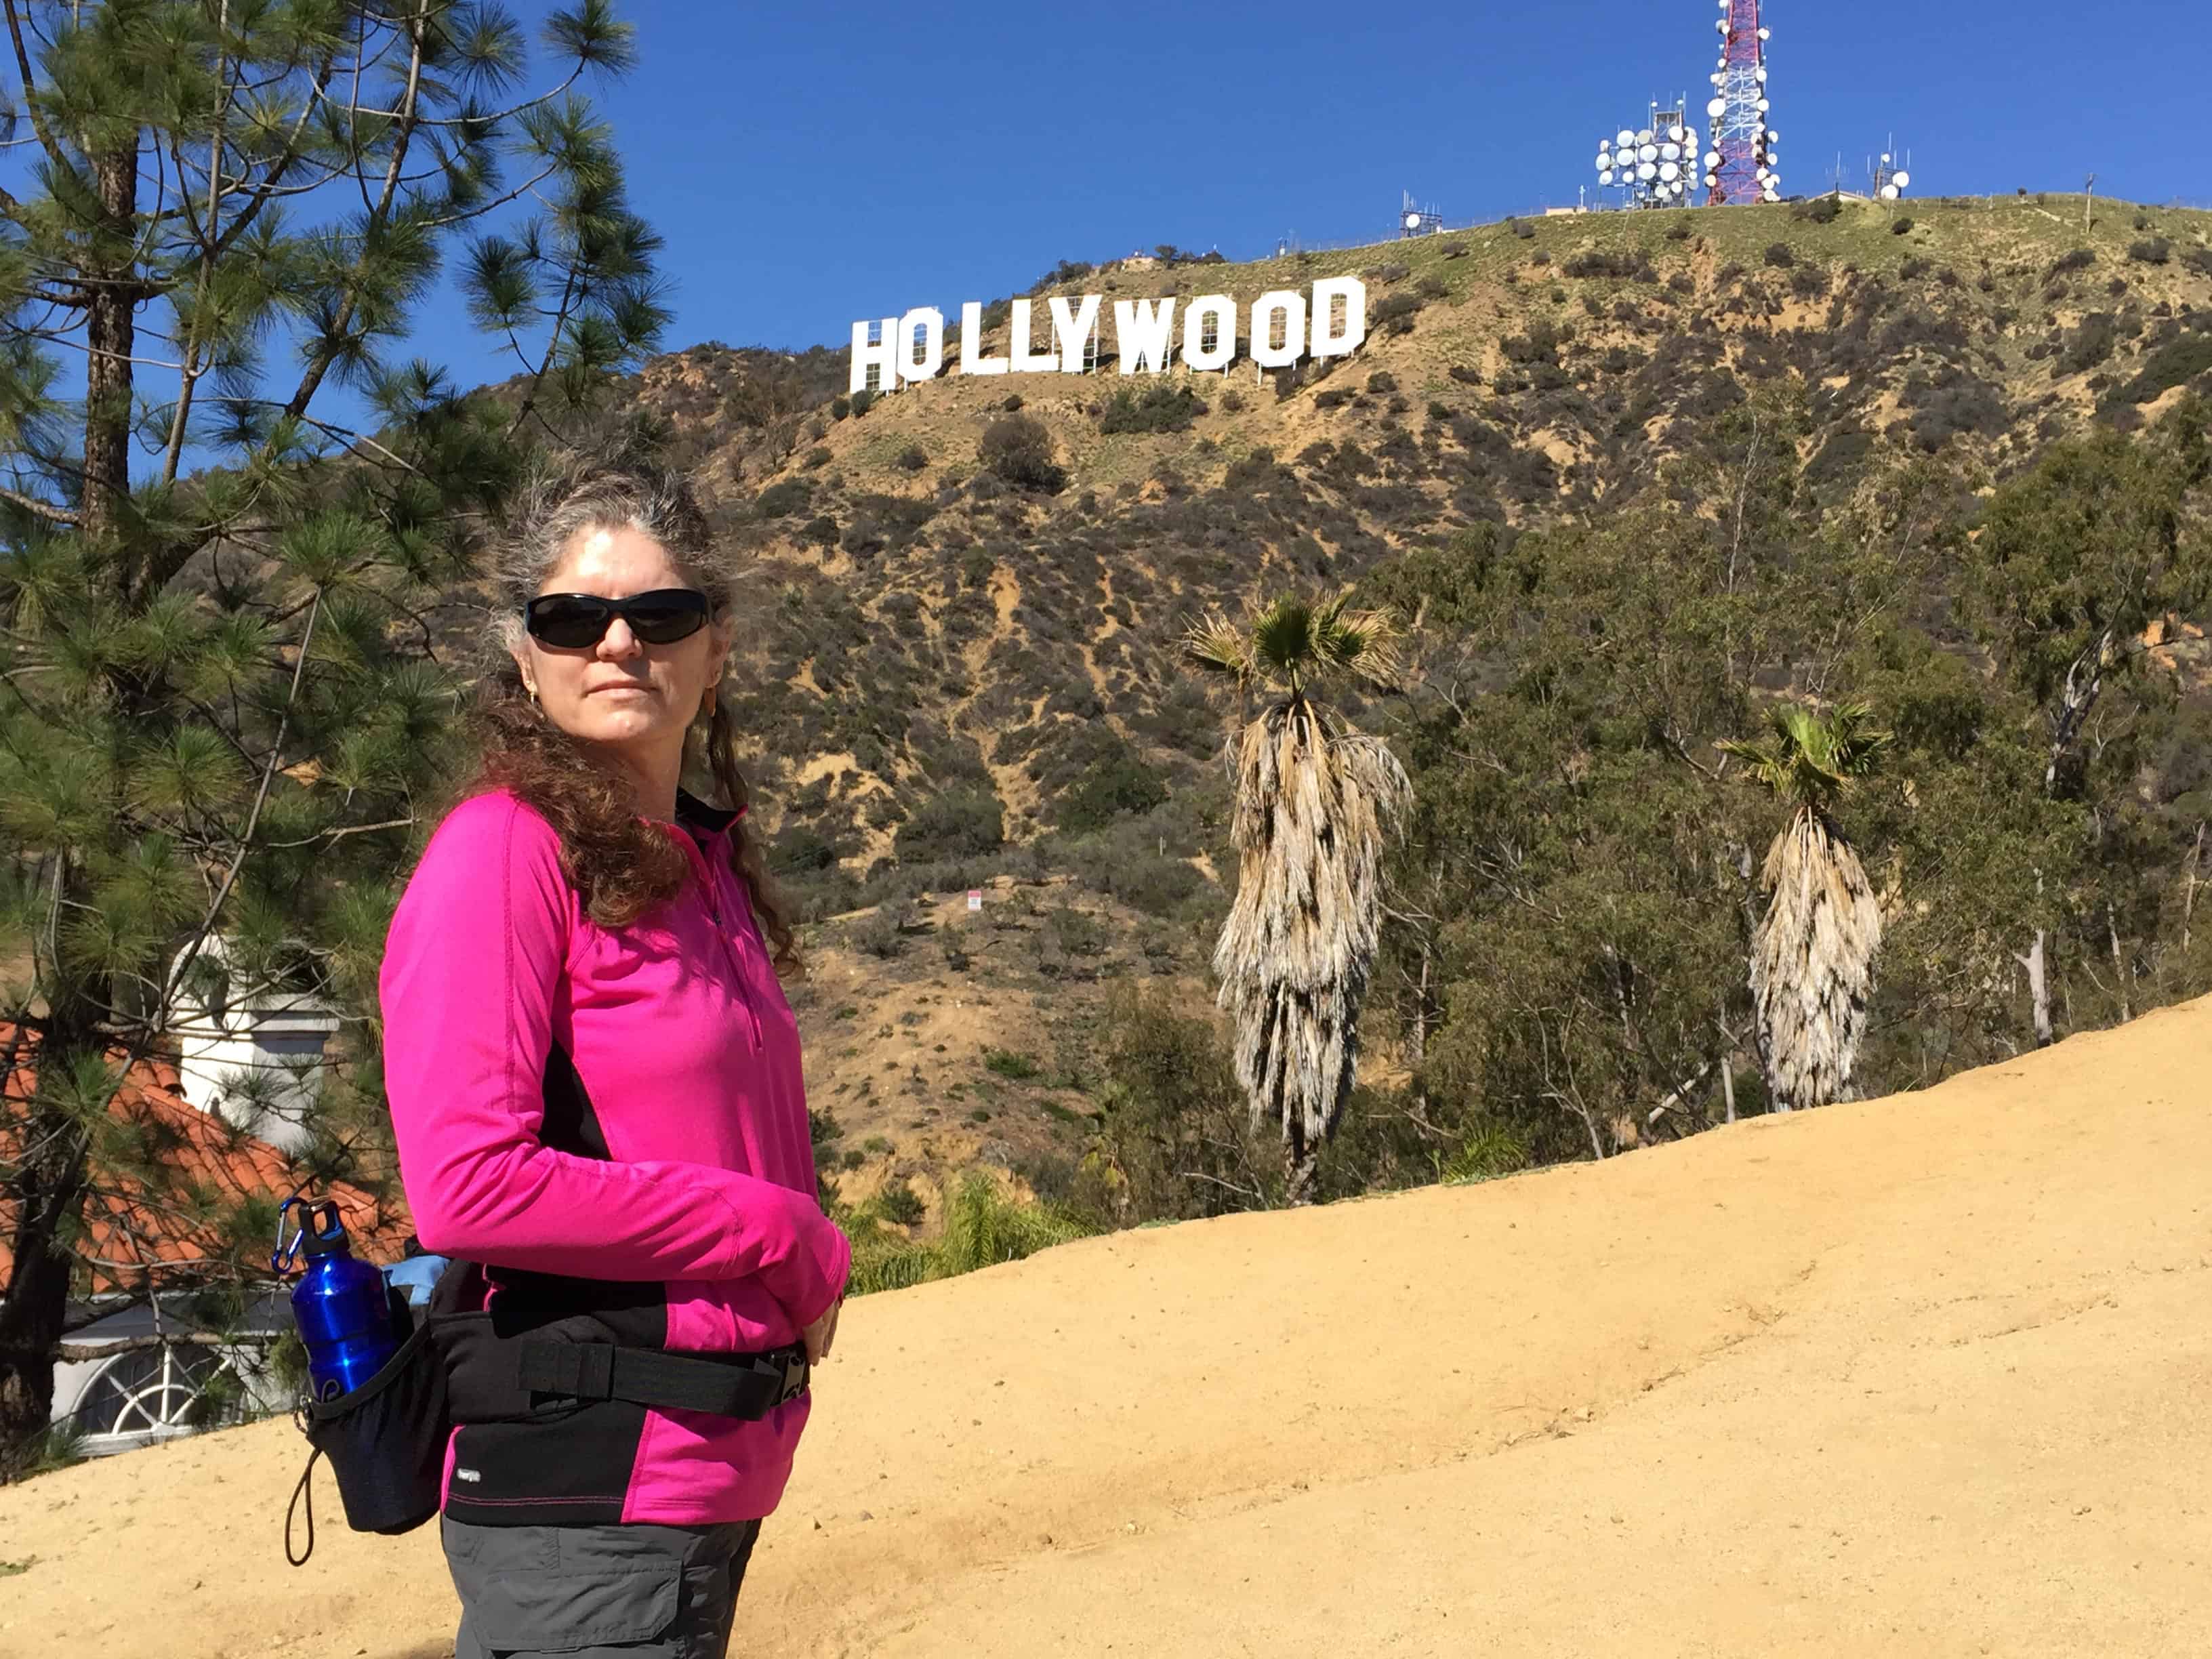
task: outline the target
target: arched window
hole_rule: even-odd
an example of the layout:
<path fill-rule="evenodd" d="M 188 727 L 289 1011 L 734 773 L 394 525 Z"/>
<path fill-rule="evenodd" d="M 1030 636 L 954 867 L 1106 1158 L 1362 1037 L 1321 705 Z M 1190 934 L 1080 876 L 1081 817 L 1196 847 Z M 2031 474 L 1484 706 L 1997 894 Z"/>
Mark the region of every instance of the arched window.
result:
<path fill-rule="evenodd" d="M 166 1344 L 161 1346 L 128 1351 L 113 1357 L 85 1389 L 72 1415 L 76 1431 L 86 1437 L 86 1450 L 118 1449 L 238 1420 L 243 1415 L 243 1397 L 236 1389 L 210 1388 L 221 1379 L 236 1380 L 231 1359 L 202 1345 Z"/>

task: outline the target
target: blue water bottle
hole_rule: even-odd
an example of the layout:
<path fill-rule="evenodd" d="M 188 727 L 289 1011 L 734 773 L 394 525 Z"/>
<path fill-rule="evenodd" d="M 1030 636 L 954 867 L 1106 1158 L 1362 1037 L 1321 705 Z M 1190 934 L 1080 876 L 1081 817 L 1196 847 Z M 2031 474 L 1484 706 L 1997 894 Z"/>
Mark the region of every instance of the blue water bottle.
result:
<path fill-rule="evenodd" d="M 305 1253 L 306 1267 L 290 1297 L 297 1330 L 306 1348 L 313 1397 L 325 1401 L 349 1392 L 368 1381 L 397 1352 L 400 1343 L 385 1278 L 378 1267 L 351 1255 L 335 1202 L 314 1204 L 294 1196 L 279 1207 L 278 1246 L 271 1264 L 282 1274 Z M 289 1242 L 284 1238 L 284 1215 L 298 1207 Z"/>

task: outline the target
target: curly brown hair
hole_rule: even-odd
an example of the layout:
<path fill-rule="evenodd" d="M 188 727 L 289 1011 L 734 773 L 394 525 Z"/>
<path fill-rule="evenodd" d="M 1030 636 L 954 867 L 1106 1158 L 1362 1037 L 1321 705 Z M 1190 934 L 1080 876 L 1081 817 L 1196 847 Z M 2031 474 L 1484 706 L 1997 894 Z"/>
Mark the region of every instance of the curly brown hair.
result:
<path fill-rule="evenodd" d="M 659 543 L 686 581 L 708 596 L 714 621 L 726 623 L 734 599 L 739 561 L 717 543 L 687 481 L 672 469 L 638 459 L 565 453 L 550 458 L 526 483 L 490 560 L 491 614 L 471 722 L 479 747 L 479 765 L 465 794 L 505 787 L 544 817 L 559 837 L 562 870 L 595 922 L 621 927 L 678 894 L 690 877 L 689 861 L 667 835 L 638 815 L 626 784 L 540 714 L 528 696 L 512 651 L 521 642 L 521 612 L 581 533 L 600 528 L 631 527 Z M 744 883 L 780 975 L 804 974 L 794 930 L 767 872 L 763 846 L 745 812 L 750 796 L 735 755 L 736 733 L 726 698 L 714 698 L 710 715 L 695 720 L 686 738 L 685 771 L 710 776 L 725 807 L 740 813 L 729 830 L 732 867 Z"/>

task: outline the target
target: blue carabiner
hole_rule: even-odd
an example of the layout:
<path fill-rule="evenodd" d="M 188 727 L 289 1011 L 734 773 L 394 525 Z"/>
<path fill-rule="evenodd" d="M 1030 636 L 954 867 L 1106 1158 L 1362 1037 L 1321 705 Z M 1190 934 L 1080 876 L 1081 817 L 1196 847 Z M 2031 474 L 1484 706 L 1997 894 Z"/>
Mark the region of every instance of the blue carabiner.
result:
<path fill-rule="evenodd" d="M 305 1197 L 295 1194 L 282 1201 L 277 1212 L 276 1249 L 270 1259 L 272 1270 L 281 1275 L 296 1263 L 307 1227 L 307 1214 L 310 1203 Z M 301 1206 L 301 1215 L 295 1218 L 293 1233 L 288 1245 L 284 1235 L 285 1216 L 295 1206 Z"/>

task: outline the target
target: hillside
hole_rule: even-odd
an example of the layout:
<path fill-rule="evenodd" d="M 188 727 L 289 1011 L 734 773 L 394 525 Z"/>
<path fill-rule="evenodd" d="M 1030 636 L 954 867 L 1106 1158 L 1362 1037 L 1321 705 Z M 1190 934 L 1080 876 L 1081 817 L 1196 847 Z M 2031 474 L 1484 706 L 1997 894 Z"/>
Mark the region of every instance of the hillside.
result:
<path fill-rule="evenodd" d="M 851 1199 L 912 1177 L 932 1203 L 947 1170 L 978 1156 L 1058 1184 L 1085 1149 L 1086 1050 L 1116 983 L 1164 977 L 1187 1006 L 1203 1006 L 1207 945 L 1226 899 L 1225 792 L 1215 762 L 1225 714 L 1176 661 L 1181 629 L 1197 616 L 1294 585 L 1364 583 L 1424 605 L 1434 573 L 1413 561 L 1473 532 L 1589 523 L 1677 500 L 1708 517 L 1734 478 L 1747 398 L 1789 416 L 1778 462 L 1797 474 L 1785 511 L 1799 536 L 1882 501 L 1916 463 L 1936 467 L 1967 501 L 2072 432 L 2141 428 L 2212 371 L 2212 215 L 2102 203 L 2086 233 L 2078 198 L 1849 205 L 1826 223 L 1804 206 L 1549 219 L 1257 264 L 1077 272 L 1052 292 L 1252 295 L 1346 271 L 1365 273 L 1376 326 L 1361 353 L 1324 373 L 1043 376 L 936 380 L 844 415 L 841 350 L 793 357 L 708 345 L 653 362 L 626 390 L 626 407 L 664 422 L 674 453 L 701 469 L 725 529 L 759 552 L 744 707 L 764 818 L 827 971 L 803 1001 L 817 1101 L 845 1133 L 830 1149 Z M 1066 483 L 1052 493 L 1011 487 L 977 461 L 979 436 L 1012 399 L 1046 429 Z M 1100 429 L 1122 386 L 1162 393 L 1159 432 Z M 932 926 L 973 921 L 944 898 L 981 882 L 992 893 L 965 946 Z M 2177 671 L 2202 676 L 2202 636 L 2185 617 L 2162 638 Z M 1376 1022 L 1370 1075 L 1408 1066 Z M 966 989 L 1010 997 L 969 1028 Z M 1004 303 L 986 311 L 988 347 L 1004 349 Z M 1937 615 L 1953 588 L 1940 570 L 1929 580 Z M 999 927 L 1002 896 L 1027 907 Z"/>
<path fill-rule="evenodd" d="M 854 1304 L 787 1501 L 764 1536 L 740 1612 L 746 1641 L 803 1655 L 1555 1654 L 2160 1656 L 2205 1648 L 2203 1381 L 2211 1358 L 2200 1080 L 2212 1006 L 2200 1001 L 1913 1095 L 1739 1125 L 1636 1158 L 1300 1212 L 1245 1216 L 1087 1241 L 981 1274 Z M 331 1529 L 305 1571 L 283 1565 L 277 1529 L 303 1443 L 278 1421 L 82 1467 L 0 1492 L 0 1654 L 36 1656 L 87 1644 L 132 1659 L 321 1654 L 441 1659 L 455 1614 L 432 1531 L 387 1541 Z"/>

